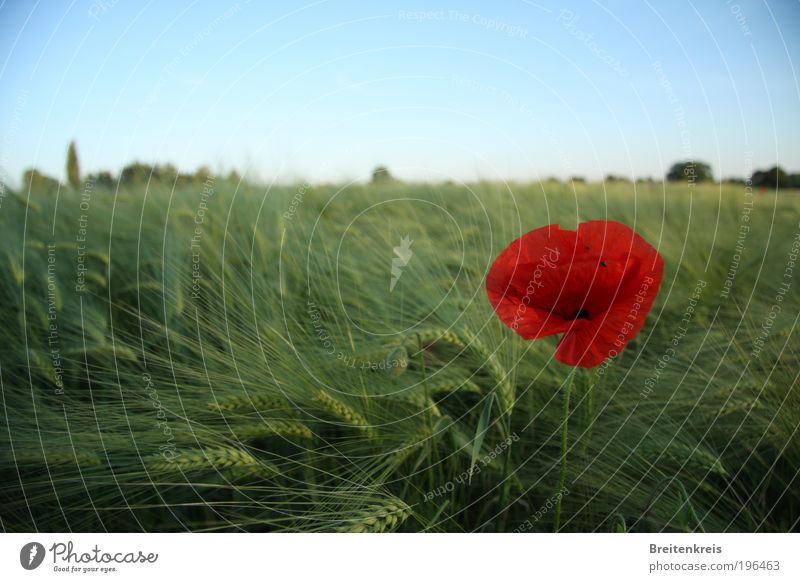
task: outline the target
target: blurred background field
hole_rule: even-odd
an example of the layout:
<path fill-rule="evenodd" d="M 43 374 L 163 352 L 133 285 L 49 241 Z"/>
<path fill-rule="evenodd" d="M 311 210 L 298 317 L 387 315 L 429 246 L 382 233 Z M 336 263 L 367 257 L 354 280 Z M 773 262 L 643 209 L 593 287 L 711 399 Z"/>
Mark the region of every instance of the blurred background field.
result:
<path fill-rule="evenodd" d="M 0 323 L 0 374 L 4 412 L 0 422 L 0 524 L 5 531 L 552 531 L 554 499 L 563 496 L 562 531 L 792 531 L 800 519 L 800 421 L 797 252 L 800 241 L 800 197 L 797 190 L 756 189 L 750 198 L 743 184 L 632 182 L 453 183 L 413 184 L 378 178 L 368 185 L 260 185 L 203 174 L 190 180 L 75 181 L 72 187 L 29 177 L 24 189 L 5 191 L 0 214 Z M 568 228 L 592 218 L 624 221 L 657 247 L 667 263 L 661 291 L 644 329 L 617 359 L 577 377 L 572 399 L 566 491 L 557 491 L 563 381 L 569 369 L 553 360 L 555 337 L 525 343 L 496 320 L 482 288 L 491 261 L 514 237 L 552 222 Z M 411 253 L 392 287 L 392 262 L 404 238 Z"/>

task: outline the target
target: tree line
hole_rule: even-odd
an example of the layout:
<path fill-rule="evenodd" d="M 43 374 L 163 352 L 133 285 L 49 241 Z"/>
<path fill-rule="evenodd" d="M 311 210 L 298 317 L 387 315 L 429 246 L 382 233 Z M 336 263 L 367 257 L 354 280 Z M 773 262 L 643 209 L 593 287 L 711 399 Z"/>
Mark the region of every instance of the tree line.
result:
<path fill-rule="evenodd" d="M 723 181 L 737 183 L 748 183 L 754 187 L 777 188 L 800 188 L 800 173 L 789 174 L 781 167 L 777 165 L 767 169 L 761 169 L 754 171 L 748 179 L 742 178 L 731 178 Z M 687 160 L 674 163 L 666 175 L 666 180 L 670 182 L 689 181 L 703 182 L 714 181 L 713 173 L 709 164 L 698 161 Z"/>
<path fill-rule="evenodd" d="M 95 172 L 82 178 L 76 145 L 74 141 L 69 144 L 67 152 L 66 173 L 68 185 L 75 190 L 79 190 L 89 181 L 93 187 L 112 188 L 119 184 L 124 186 L 153 183 L 181 186 L 201 184 L 214 174 L 208 167 L 202 166 L 192 173 L 180 172 L 173 164 L 148 164 L 136 161 L 122 168 L 118 176 L 106 171 Z M 777 165 L 767 169 L 755 170 L 748 178 L 731 178 L 723 180 L 725 182 L 747 184 L 754 187 L 773 188 L 800 188 L 800 173 L 788 173 L 781 167 Z M 667 182 L 714 182 L 714 176 L 710 165 L 701 161 L 685 160 L 674 163 L 666 174 L 665 178 Z M 58 189 L 61 185 L 58 180 L 45 175 L 34 167 L 23 172 L 22 181 L 23 187 L 39 191 Z M 389 171 L 388 167 L 380 165 L 373 170 L 371 180 L 373 184 L 400 182 Z M 629 181 L 624 177 L 610 174 L 605 178 L 605 182 L 616 182 Z M 242 178 L 233 170 L 226 178 L 237 182 Z M 583 177 L 575 176 L 569 179 L 574 182 L 584 182 Z M 640 181 L 653 181 L 651 177 Z"/>
<path fill-rule="evenodd" d="M 206 166 L 202 166 L 192 173 L 180 172 L 173 164 L 149 164 L 136 161 L 127 165 L 116 175 L 108 171 L 103 171 L 82 175 L 76 145 L 74 141 L 69 144 L 67 152 L 66 169 L 67 183 L 72 189 L 79 190 L 84 188 L 85 184 L 91 183 L 92 187 L 113 188 L 118 184 L 125 186 L 153 183 L 181 186 L 204 183 L 214 172 Z M 24 171 L 22 177 L 22 186 L 37 191 L 58 189 L 61 185 L 58 180 L 44 174 L 34 167 Z M 230 180 L 240 181 L 240 176 L 235 171 L 231 171 L 226 178 Z"/>

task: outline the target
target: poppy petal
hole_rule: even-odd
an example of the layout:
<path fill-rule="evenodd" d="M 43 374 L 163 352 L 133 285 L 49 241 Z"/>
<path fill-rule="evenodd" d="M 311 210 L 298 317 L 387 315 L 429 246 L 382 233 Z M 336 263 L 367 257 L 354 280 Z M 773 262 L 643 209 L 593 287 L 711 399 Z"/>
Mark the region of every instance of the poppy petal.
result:
<path fill-rule="evenodd" d="M 589 221 L 579 225 L 577 231 L 562 230 L 558 225 L 549 225 L 532 231 L 513 241 L 494 261 L 487 277 L 486 290 L 491 304 L 500 319 L 525 339 L 535 339 L 555 334 L 564 333 L 556 352 L 558 361 L 574 366 L 591 367 L 616 354 L 639 332 L 657 294 L 663 273 L 663 260 L 657 251 L 640 236 L 624 224 L 611 221 Z"/>
<path fill-rule="evenodd" d="M 559 343 L 556 352 L 556 359 L 565 364 L 582 367 L 593 367 L 602 363 L 605 359 L 617 355 L 641 330 L 658 292 L 663 273 L 663 259 L 657 255 L 655 267 L 651 269 L 647 258 L 641 268 L 628 275 L 612 306 L 603 315 L 585 320 L 585 324 L 565 334 Z"/>
<path fill-rule="evenodd" d="M 562 231 L 558 225 L 550 225 L 532 231 L 513 241 L 494 261 L 487 277 L 486 288 L 490 303 L 501 320 L 526 339 L 534 339 L 567 331 L 571 322 L 566 321 L 536 299 L 536 294 L 541 292 L 544 277 L 565 254 L 573 252 L 576 233 L 572 231 Z"/>

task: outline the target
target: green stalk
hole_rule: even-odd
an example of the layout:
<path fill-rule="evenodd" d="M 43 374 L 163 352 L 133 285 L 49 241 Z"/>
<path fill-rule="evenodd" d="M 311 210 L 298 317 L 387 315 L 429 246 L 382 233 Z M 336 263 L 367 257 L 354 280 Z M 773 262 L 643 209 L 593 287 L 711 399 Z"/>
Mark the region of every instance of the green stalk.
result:
<path fill-rule="evenodd" d="M 570 395 L 575 373 L 574 366 L 570 371 L 566 381 L 562 415 L 561 454 L 560 471 L 558 488 L 555 495 L 556 499 L 555 515 L 554 520 L 554 532 L 558 532 L 560 525 L 562 498 L 561 492 L 563 491 L 566 479 L 567 467 L 568 424 L 569 414 Z"/>
<path fill-rule="evenodd" d="M 503 532 L 507 521 L 508 509 L 506 505 L 511 483 L 508 475 L 511 456 L 511 443 L 509 442 L 506 450 L 506 454 L 503 462 L 502 475 L 502 483 L 499 500 L 499 505 L 501 512 L 498 531 Z M 504 419 L 505 434 L 505 438 L 510 440 L 511 432 L 511 418 L 512 410 L 509 409 Z"/>
<path fill-rule="evenodd" d="M 595 393 L 604 387 L 607 374 L 604 374 L 598 381 L 595 376 L 587 381 L 586 396 L 586 411 L 584 419 L 584 435 L 582 439 L 581 451 L 581 455 L 585 457 L 589 443 L 591 442 L 595 417 Z"/>

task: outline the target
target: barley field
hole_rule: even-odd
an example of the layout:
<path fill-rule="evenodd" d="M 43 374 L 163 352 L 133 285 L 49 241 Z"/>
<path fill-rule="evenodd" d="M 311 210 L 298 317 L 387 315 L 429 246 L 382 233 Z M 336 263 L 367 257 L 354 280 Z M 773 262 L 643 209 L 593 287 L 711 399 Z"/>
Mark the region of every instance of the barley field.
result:
<path fill-rule="evenodd" d="M 578 183 L 259 185 L 208 176 L 206 182 L 45 188 L 7 192 L 0 207 L 0 324 L 0 377 L 4 414 L 0 422 L 0 521 L 5 531 L 533 532 L 796 531 L 800 520 L 800 468 L 799 307 L 800 194 L 793 190 L 751 192 L 742 184 Z M 520 234 L 550 223 L 573 229 L 580 222 L 600 219 L 624 222 L 658 248 L 666 263 L 661 291 L 642 331 L 617 358 L 574 374 L 571 400 L 563 402 L 570 368 L 554 360 L 555 337 L 526 342 L 500 323 L 486 298 L 485 276 L 496 255 Z M 561 441 L 567 435 L 566 479 L 560 484 Z M 568 433 L 561 421 L 567 403 Z"/>

